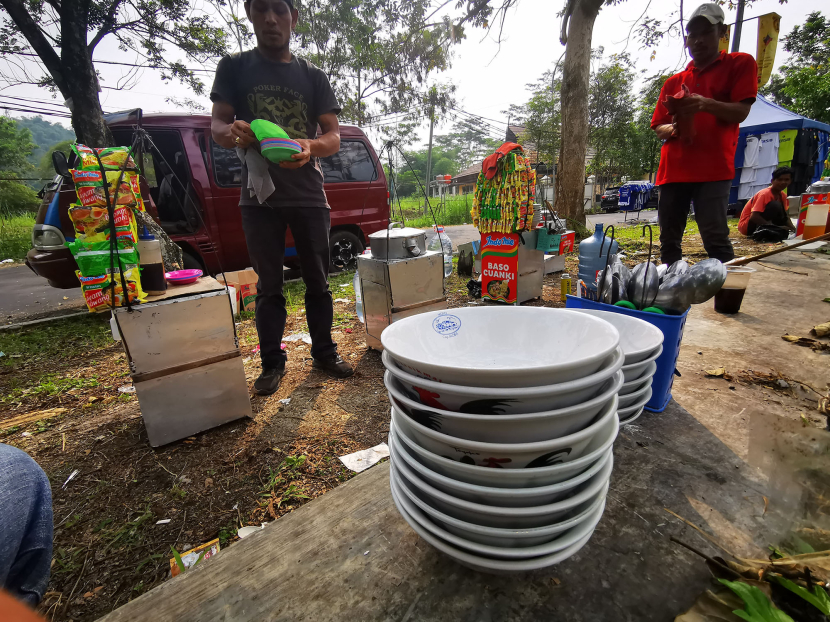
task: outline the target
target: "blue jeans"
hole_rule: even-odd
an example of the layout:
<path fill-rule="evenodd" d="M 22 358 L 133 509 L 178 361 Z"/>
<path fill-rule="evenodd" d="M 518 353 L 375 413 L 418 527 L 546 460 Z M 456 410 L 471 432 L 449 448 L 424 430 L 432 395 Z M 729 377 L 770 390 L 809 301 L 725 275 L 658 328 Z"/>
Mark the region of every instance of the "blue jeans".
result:
<path fill-rule="evenodd" d="M 0 443 L 0 585 L 18 599 L 33 606 L 38 604 L 46 590 L 49 579 L 52 555 L 53 521 L 51 491 L 49 481 L 45 473 L 29 455 L 14 447 Z"/>

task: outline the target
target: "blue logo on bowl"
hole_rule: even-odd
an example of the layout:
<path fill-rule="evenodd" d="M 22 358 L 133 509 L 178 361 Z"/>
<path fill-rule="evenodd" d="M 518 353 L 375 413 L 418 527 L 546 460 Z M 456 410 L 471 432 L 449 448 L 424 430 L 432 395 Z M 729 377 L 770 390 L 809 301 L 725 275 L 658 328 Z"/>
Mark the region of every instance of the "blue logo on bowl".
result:
<path fill-rule="evenodd" d="M 436 333 L 443 336 L 453 336 L 457 333 L 461 326 L 461 320 L 456 316 L 447 314 L 443 314 L 436 317 L 433 321 L 432 326 Z"/>

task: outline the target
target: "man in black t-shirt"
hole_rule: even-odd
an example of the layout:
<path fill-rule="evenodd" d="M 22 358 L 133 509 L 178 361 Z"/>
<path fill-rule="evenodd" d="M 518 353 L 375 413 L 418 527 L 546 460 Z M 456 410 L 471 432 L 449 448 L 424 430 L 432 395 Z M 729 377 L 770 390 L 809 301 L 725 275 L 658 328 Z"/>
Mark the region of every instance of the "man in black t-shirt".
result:
<path fill-rule="evenodd" d="M 224 147 L 258 151 L 258 143 L 249 125 L 255 119 L 265 119 L 280 126 L 302 146 L 302 152 L 277 165 L 262 159 L 258 154 L 237 152 L 243 157 L 240 206 L 243 227 L 252 264 L 258 275 L 256 306 L 256 324 L 261 347 L 262 373 L 253 385 L 259 394 L 275 393 L 284 374 L 286 357 L 280 347 L 287 317 L 283 289 L 283 268 L 286 227 L 291 228 L 306 288 L 306 315 L 312 342 L 313 366 L 337 377 L 351 376 L 354 370 L 339 356 L 331 335 L 333 313 L 332 298 L 328 285 L 330 213 L 323 185 L 323 176 L 317 158 L 336 154 L 340 146 L 338 115 L 340 106 L 326 76 L 321 70 L 290 52 L 288 44 L 299 15 L 291 0 L 247 0 L 244 4 L 246 14 L 252 23 L 257 43 L 257 48 L 221 59 L 211 92 L 213 104 L 211 129 L 214 140 Z M 250 185 L 247 161 L 262 165 L 262 170 L 253 173 Z M 273 183 L 274 191 L 268 196 L 263 196 L 262 184 Z M 318 123 L 323 133 L 316 138 Z M 248 186 L 259 189 L 259 195 Z"/>

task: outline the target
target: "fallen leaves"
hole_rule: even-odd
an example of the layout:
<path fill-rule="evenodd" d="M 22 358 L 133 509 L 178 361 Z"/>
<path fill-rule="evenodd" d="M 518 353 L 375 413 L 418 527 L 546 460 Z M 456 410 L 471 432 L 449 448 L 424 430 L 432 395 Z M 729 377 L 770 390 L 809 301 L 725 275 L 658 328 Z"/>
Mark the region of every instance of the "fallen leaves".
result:
<path fill-rule="evenodd" d="M 824 343 L 808 337 L 800 337 L 793 335 L 786 334 L 782 336 L 784 340 L 799 346 L 808 347 L 817 352 L 826 350 L 830 352 L 830 343 Z"/>
<path fill-rule="evenodd" d="M 820 337 L 830 336 L 830 321 L 820 324 L 812 328 L 810 332 L 813 335 Z"/>
<path fill-rule="evenodd" d="M 718 367 L 710 370 L 705 370 L 706 375 L 709 377 L 719 377 L 724 379 L 728 381 L 733 379 L 733 376 L 726 372 L 725 367 Z"/>

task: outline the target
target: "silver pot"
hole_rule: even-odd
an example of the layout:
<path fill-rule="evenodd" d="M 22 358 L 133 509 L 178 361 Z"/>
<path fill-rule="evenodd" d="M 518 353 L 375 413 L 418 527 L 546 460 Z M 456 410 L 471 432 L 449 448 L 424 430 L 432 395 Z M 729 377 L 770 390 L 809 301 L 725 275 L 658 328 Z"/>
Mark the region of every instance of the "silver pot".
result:
<path fill-rule="evenodd" d="M 402 223 L 390 223 L 388 229 L 375 232 L 368 236 L 372 255 L 375 259 L 386 260 L 394 260 L 407 259 L 423 255 L 426 251 L 426 231 L 414 228 L 404 227 Z"/>

